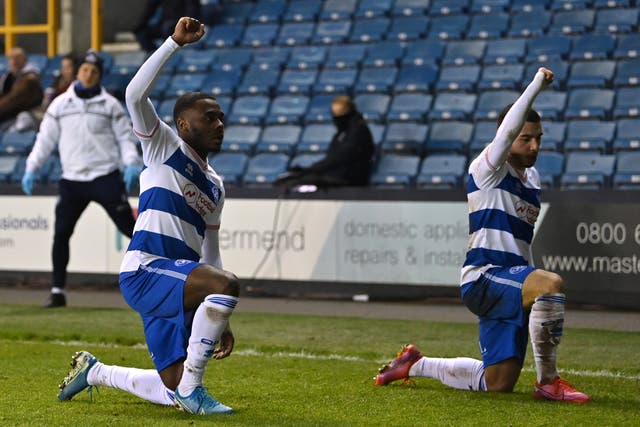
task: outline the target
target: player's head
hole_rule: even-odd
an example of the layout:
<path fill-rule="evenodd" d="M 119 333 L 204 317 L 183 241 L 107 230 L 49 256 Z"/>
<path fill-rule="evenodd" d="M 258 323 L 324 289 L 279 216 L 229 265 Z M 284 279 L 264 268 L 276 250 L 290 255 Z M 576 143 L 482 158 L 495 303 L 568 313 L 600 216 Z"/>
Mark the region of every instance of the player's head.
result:
<path fill-rule="evenodd" d="M 542 134 L 541 116 L 535 110 L 530 109 L 527 114 L 523 127 L 511 146 L 507 160 L 515 169 L 522 169 L 530 167 L 535 164 L 540 146 Z M 498 116 L 498 127 L 501 125 L 507 113 L 514 104 L 510 104 L 503 109 Z"/>
<path fill-rule="evenodd" d="M 173 114 L 174 119 L 179 136 L 188 144 L 205 160 L 208 153 L 214 153 L 219 152 L 221 147 L 224 133 L 224 128 L 223 121 L 224 115 L 216 98 L 209 94 L 201 92 L 190 92 L 179 97 L 175 104 Z"/>
<path fill-rule="evenodd" d="M 331 104 L 331 109 L 332 119 L 338 130 L 344 130 L 348 125 L 349 118 L 357 111 L 355 104 L 350 96 L 341 95 L 334 98 Z"/>
<path fill-rule="evenodd" d="M 76 79 L 86 88 L 94 87 L 100 83 L 103 71 L 103 60 L 94 49 L 89 49 L 82 59 L 78 69 Z"/>

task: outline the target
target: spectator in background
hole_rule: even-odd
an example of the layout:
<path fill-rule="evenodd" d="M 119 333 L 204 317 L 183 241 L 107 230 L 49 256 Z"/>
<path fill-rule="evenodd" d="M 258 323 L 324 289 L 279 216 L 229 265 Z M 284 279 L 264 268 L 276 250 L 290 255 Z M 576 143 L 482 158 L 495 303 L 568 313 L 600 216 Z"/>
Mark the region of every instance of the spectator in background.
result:
<path fill-rule="evenodd" d="M 51 86 L 45 89 L 45 93 L 43 101 L 43 107 L 46 108 L 54 98 L 66 91 L 75 79 L 76 72 L 75 59 L 72 54 L 66 54 L 61 59 L 59 74 L 55 78 Z"/>
<path fill-rule="evenodd" d="M 120 231 L 128 237 L 132 236 L 135 221 L 126 194 L 137 185 L 141 164 L 129 118 L 120 102 L 100 85 L 103 61 L 94 50 L 89 50 L 79 66 L 76 82 L 63 93 L 52 101 L 46 112 L 38 133 L 34 147 L 27 159 L 26 171 L 22 179 L 22 189 L 27 194 L 32 194 L 36 173 L 57 146 L 62 167 L 62 178 L 59 183 L 59 196 L 55 211 L 56 217 L 52 253 L 53 267 L 51 295 L 46 307 L 58 307 L 67 305 L 64 290 L 66 283 L 66 271 L 69 258 L 69 241 L 79 217 L 92 200 L 103 206 Z M 124 164 L 124 182 L 119 168 Z"/>
<path fill-rule="evenodd" d="M 337 186 L 363 186 L 368 185 L 373 163 L 375 147 L 370 129 L 351 98 L 347 96 L 338 96 L 332 101 L 331 108 L 332 118 L 337 130 L 332 139 L 329 147 L 324 158 L 306 167 L 293 166 L 277 181 L 275 185 L 283 185 L 295 191 L 296 187 L 307 186 L 324 187 Z M 313 187 L 306 191 L 314 191 Z"/>
<path fill-rule="evenodd" d="M 155 41 L 161 39 L 163 40 L 172 34 L 176 23 L 179 18 L 185 16 L 196 17 L 200 17 L 200 0 L 148 0 L 146 4 L 142 15 L 133 31 L 142 49 L 149 53 L 155 51 L 156 47 Z"/>
<path fill-rule="evenodd" d="M 16 131 L 37 130 L 38 120 L 33 111 L 42 104 L 43 92 L 39 77 L 39 69 L 27 61 L 27 55 L 21 47 L 13 47 L 8 54 L 8 69 L 0 78 L 0 131 Z"/>

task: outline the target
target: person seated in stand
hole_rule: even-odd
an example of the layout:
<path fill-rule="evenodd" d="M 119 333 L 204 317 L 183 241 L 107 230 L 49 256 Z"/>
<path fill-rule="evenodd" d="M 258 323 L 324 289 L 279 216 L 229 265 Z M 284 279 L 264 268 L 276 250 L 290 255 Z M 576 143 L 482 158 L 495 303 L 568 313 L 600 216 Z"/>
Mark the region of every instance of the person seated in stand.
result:
<path fill-rule="evenodd" d="M 51 85 L 45 89 L 43 102 L 42 104 L 45 109 L 50 104 L 53 99 L 66 91 L 75 79 L 76 73 L 76 60 L 72 54 L 66 54 L 61 59 L 59 74 L 55 78 Z"/>
<path fill-rule="evenodd" d="M 8 70 L 0 76 L 0 131 L 20 131 L 37 130 L 39 123 L 35 110 L 42 104 L 43 92 L 37 67 L 27 61 L 27 55 L 23 48 L 13 47 L 7 55 L 8 63 Z"/>
<path fill-rule="evenodd" d="M 182 16 L 199 17 L 201 5 L 199 0 L 148 0 L 145 5 L 141 16 L 137 24 L 133 30 L 134 34 L 142 49 L 149 53 L 154 52 L 158 46 L 155 44 L 158 40 L 162 41 L 173 33 L 174 28 L 176 21 Z"/>
<path fill-rule="evenodd" d="M 307 191 L 315 191 L 318 187 L 323 188 L 335 186 L 364 186 L 368 185 L 373 163 L 375 149 L 372 135 L 365 120 L 350 97 L 342 95 L 335 98 L 331 104 L 331 112 L 336 131 L 327 150 L 325 157 L 307 167 L 294 166 L 281 176 L 276 184 L 294 190 L 303 188 Z"/>

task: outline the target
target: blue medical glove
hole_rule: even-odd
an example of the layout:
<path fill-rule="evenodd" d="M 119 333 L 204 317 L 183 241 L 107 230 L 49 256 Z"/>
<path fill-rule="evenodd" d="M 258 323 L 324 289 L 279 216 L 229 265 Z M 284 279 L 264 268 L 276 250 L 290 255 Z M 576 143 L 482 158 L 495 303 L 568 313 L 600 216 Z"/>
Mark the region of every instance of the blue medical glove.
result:
<path fill-rule="evenodd" d="M 21 181 L 22 189 L 25 194 L 30 195 L 32 194 L 35 181 L 36 177 L 34 173 L 32 172 L 25 172 L 23 176 Z"/>
<path fill-rule="evenodd" d="M 123 175 L 126 189 L 128 193 L 137 187 L 140 172 L 140 168 L 134 164 L 130 164 L 125 167 Z"/>

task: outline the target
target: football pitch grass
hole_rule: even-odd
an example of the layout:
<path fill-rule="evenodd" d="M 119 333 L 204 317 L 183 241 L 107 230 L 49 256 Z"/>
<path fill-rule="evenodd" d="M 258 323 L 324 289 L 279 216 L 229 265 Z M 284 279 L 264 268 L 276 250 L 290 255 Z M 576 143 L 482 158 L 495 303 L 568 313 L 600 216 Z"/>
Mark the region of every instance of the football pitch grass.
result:
<path fill-rule="evenodd" d="M 514 392 L 509 394 L 469 392 L 450 389 L 431 379 L 416 379 L 414 385 L 404 386 L 395 383 L 385 387 L 374 387 L 373 378 L 381 364 L 394 356 L 403 344 L 413 342 L 427 355 L 447 357 L 463 356 L 478 357 L 476 325 L 411 321 L 247 313 L 235 313 L 231 322 L 237 340 L 234 355 L 222 361 L 211 361 L 204 381 L 212 395 L 236 410 L 235 415 L 206 417 L 185 414 L 169 407 L 156 406 L 124 392 L 103 387 L 93 391 L 93 400 L 84 391 L 68 402 L 57 401 L 57 386 L 67 372 L 72 354 L 79 349 L 88 350 L 107 364 L 153 368 L 145 347 L 140 321 L 135 311 L 124 309 L 68 308 L 61 310 L 44 310 L 39 307 L 0 305 L 0 387 L 0 425 L 66 426 L 129 425 L 154 426 L 211 424 L 237 426 L 584 426 L 640 425 L 640 333 L 603 331 L 567 328 L 559 352 L 559 364 L 562 375 L 592 397 L 592 403 L 574 404 L 535 401 L 531 396 L 534 374 L 530 349 L 523 372 Z"/>

